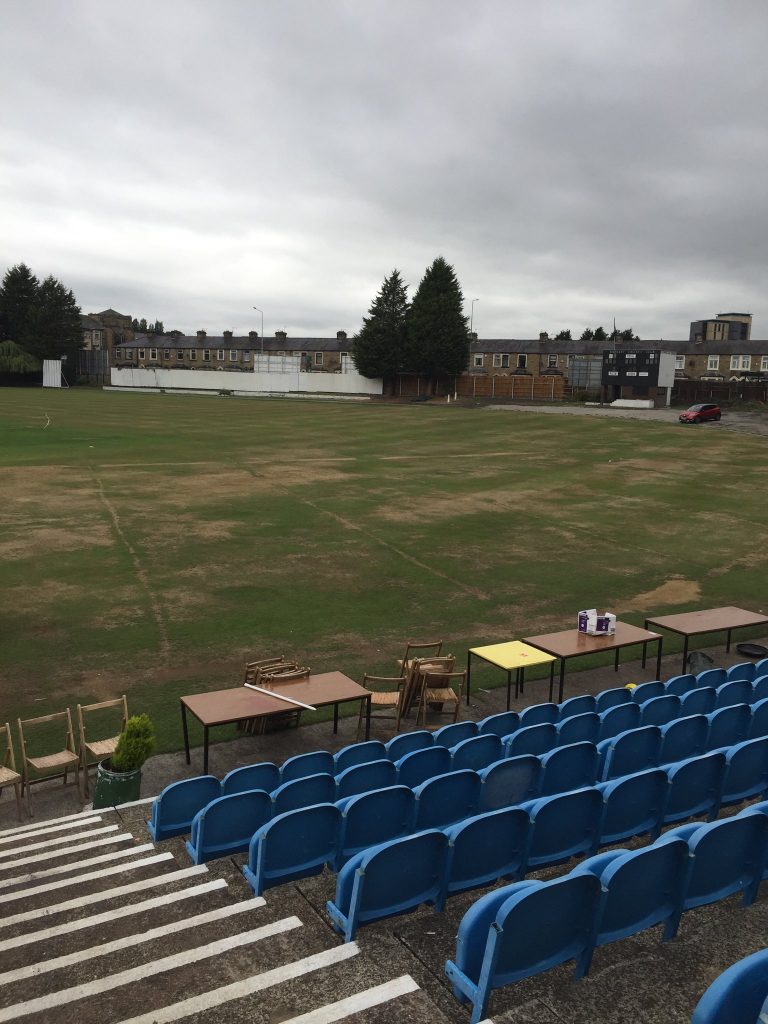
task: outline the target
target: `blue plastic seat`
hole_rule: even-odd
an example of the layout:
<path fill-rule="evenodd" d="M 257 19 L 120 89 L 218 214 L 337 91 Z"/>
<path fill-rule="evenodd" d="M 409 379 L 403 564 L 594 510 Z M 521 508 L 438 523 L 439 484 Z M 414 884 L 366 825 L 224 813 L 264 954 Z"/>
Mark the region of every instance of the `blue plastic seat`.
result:
<path fill-rule="evenodd" d="M 602 770 L 602 779 L 607 780 L 638 772 L 657 766 L 661 742 L 661 732 L 658 726 L 645 726 L 635 729 L 629 730 L 599 744 L 598 751 L 605 745 L 605 757 Z"/>
<path fill-rule="evenodd" d="M 471 738 L 478 734 L 478 727 L 476 722 L 468 720 L 448 724 L 436 730 L 433 734 L 435 745 L 439 744 L 450 749 L 455 746 L 463 740 Z"/>
<path fill-rule="evenodd" d="M 648 832 L 653 839 L 658 836 L 663 824 L 663 817 L 669 785 L 666 773 L 661 768 L 654 768 L 598 785 L 598 790 L 602 793 L 603 811 L 600 826 L 600 845 L 613 843 Z"/>
<path fill-rule="evenodd" d="M 709 731 L 707 745 L 710 750 L 730 746 L 740 742 L 747 738 L 751 722 L 751 706 L 742 704 L 726 707 L 712 712 L 706 716 L 709 722 Z"/>
<path fill-rule="evenodd" d="M 764 675 L 756 676 L 752 684 L 753 692 L 750 703 L 754 704 L 764 699 L 768 698 L 768 674 L 762 674 Z"/>
<path fill-rule="evenodd" d="M 272 792 L 273 814 L 275 816 L 315 804 L 326 803 L 333 803 L 337 798 L 335 777 L 330 774 L 318 774 L 304 778 L 302 777 L 283 784 Z"/>
<path fill-rule="evenodd" d="M 595 699 L 596 703 L 596 711 L 601 714 L 610 709 L 628 703 L 632 702 L 632 691 L 626 687 L 619 687 L 604 690 L 597 694 Z"/>
<path fill-rule="evenodd" d="M 502 741 L 495 733 L 474 736 L 460 742 L 451 750 L 451 767 L 453 771 L 464 769 L 471 769 L 477 771 L 499 760 L 503 755 Z"/>
<path fill-rule="evenodd" d="M 419 730 L 409 733 L 401 734 L 394 737 L 385 744 L 388 757 L 395 763 L 407 754 L 434 746 L 433 734 L 425 730 Z"/>
<path fill-rule="evenodd" d="M 188 833 L 195 815 L 212 801 L 221 795 L 221 785 L 218 779 L 210 775 L 178 781 L 164 788 L 152 804 L 150 820 L 146 824 L 152 839 L 156 842 Z"/>
<path fill-rule="evenodd" d="M 524 754 L 531 754 L 538 755 L 553 749 L 557 744 L 557 731 L 555 725 L 551 723 L 542 723 L 532 726 L 523 726 L 516 732 L 506 739 L 505 751 L 508 757 Z"/>
<path fill-rule="evenodd" d="M 729 667 L 725 672 L 729 681 L 734 680 L 743 680 L 751 682 L 755 679 L 755 664 L 752 662 L 741 662 Z"/>
<path fill-rule="evenodd" d="M 768 673 L 768 658 L 763 658 L 755 662 L 755 679 L 756 679 L 765 673 Z"/>
<path fill-rule="evenodd" d="M 448 865 L 448 893 L 458 892 L 488 884 L 503 878 L 520 879 L 525 869 L 525 860 L 529 823 L 528 815 L 521 808 L 505 808 L 471 817 L 450 827 L 446 832 L 449 842 Z"/>
<path fill-rule="evenodd" d="M 397 770 L 394 764 L 388 759 L 382 759 L 353 765 L 341 771 L 336 777 L 336 800 L 344 797 L 397 785 Z"/>
<path fill-rule="evenodd" d="M 725 755 L 721 752 L 713 752 L 668 766 L 666 770 L 670 786 L 664 813 L 665 824 L 670 824 L 707 813 L 709 821 L 716 817 L 720 806 L 720 800 L 725 770 Z"/>
<path fill-rule="evenodd" d="M 481 735 L 492 734 L 503 737 L 515 732 L 519 725 L 519 716 L 517 712 L 512 711 L 508 711 L 486 717 L 478 723 L 478 730 Z"/>
<path fill-rule="evenodd" d="M 584 741 L 557 748 L 541 756 L 543 774 L 540 792 L 541 797 L 576 789 L 593 786 L 597 780 L 598 763 L 597 747 L 592 743 Z"/>
<path fill-rule="evenodd" d="M 662 740 L 658 763 L 662 765 L 684 760 L 706 752 L 709 732 L 709 722 L 705 714 L 687 716 L 674 720 L 661 727 Z"/>
<path fill-rule="evenodd" d="M 559 719 L 561 722 L 570 717 L 596 711 L 596 698 L 590 694 L 586 694 L 568 698 L 560 704 L 560 712 Z"/>
<path fill-rule="evenodd" d="M 560 710 L 558 705 L 553 703 L 540 703 L 542 704 L 532 705 L 524 709 L 519 713 L 520 727 L 528 727 L 541 724 L 556 723 L 560 717 Z"/>
<path fill-rule="evenodd" d="M 617 705 L 600 713 L 601 721 L 598 742 L 615 736 L 622 732 L 639 727 L 641 714 L 639 705 L 631 700 L 623 704 Z"/>
<path fill-rule="evenodd" d="M 726 766 L 720 802 L 725 805 L 734 804 L 758 795 L 765 797 L 768 792 L 768 737 L 762 737 L 741 742 L 731 747 L 726 754 Z"/>
<path fill-rule="evenodd" d="M 333 756 L 327 751 L 316 751 L 294 756 L 286 760 L 282 765 L 280 782 L 283 784 L 298 779 L 318 774 L 335 774 L 336 768 Z"/>
<path fill-rule="evenodd" d="M 716 688 L 728 681 L 726 670 L 721 668 L 709 669 L 697 674 L 697 687 L 712 687 Z"/>
<path fill-rule="evenodd" d="M 574 877 L 569 876 L 548 882 L 523 881 L 487 894 L 469 908 L 459 926 L 455 959 L 446 961 L 445 970 L 457 998 L 472 1003 L 471 1024 L 477 1024 L 485 1018 L 491 991 L 571 960 L 576 960 L 576 978 L 584 975 L 589 952 L 591 931 L 600 893 L 599 882 L 592 874 Z"/>
<path fill-rule="evenodd" d="M 194 864 L 200 864 L 216 858 L 247 851 L 253 834 L 272 817 L 272 801 L 270 795 L 262 789 L 235 793 L 214 799 L 193 818 L 190 840 L 185 844 Z"/>
<path fill-rule="evenodd" d="M 363 742 L 351 744 L 341 749 L 333 756 L 334 766 L 334 774 L 338 775 L 349 768 L 360 765 L 389 758 L 387 749 L 383 743 L 377 740 L 370 740 Z"/>
<path fill-rule="evenodd" d="M 272 762 L 263 762 L 234 769 L 225 776 L 221 784 L 221 796 L 252 790 L 263 790 L 269 793 L 279 786 L 281 781 L 279 768 Z"/>
<path fill-rule="evenodd" d="M 415 830 L 420 831 L 436 828 L 443 828 L 465 818 L 476 815 L 480 808 L 481 781 L 477 772 L 469 770 L 461 770 L 447 773 L 428 780 L 415 788 L 416 806 Z"/>
<path fill-rule="evenodd" d="M 395 786 L 347 798 L 339 803 L 341 818 L 337 857 L 334 866 L 337 871 L 351 857 L 370 847 L 405 835 L 414 831 L 415 809 L 415 797 L 412 790 L 404 786 Z"/>
<path fill-rule="evenodd" d="M 562 746 L 570 745 L 584 741 L 591 743 L 597 743 L 601 722 L 600 717 L 595 711 L 574 715 L 557 724 L 558 743 Z"/>
<path fill-rule="evenodd" d="M 665 696 L 666 694 L 664 683 L 658 680 L 637 684 L 631 692 L 632 700 L 641 705 L 652 698 Z"/>
<path fill-rule="evenodd" d="M 337 857 L 341 817 L 341 812 L 333 804 L 322 803 L 278 815 L 261 827 L 251 839 L 247 864 L 243 868 L 243 874 L 256 895 L 261 895 L 266 889 L 293 880 L 319 874 L 326 864 L 333 864 Z"/>
<path fill-rule="evenodd" d="M 682 911 L 682 901 L 688 871 L 689 849 L 686 841 L 677 839 L 664 844 L 633 851 L 618 850 L 596 856 L 581 863 L 571 873 L 571 878 L 590 873 L 600 880 L 601 894 L 589 957 L 585 965 L 588 971 L 594 948 L 632 935 L 660 924 L 665 925 L 661 941 L 667 941 L 676 935 Z"/>
<path fill-rule="evenodd" d="M 717 697 L 717 693 L 715 687 L 697 687 L 696 689 L 688 692 L 681 697 L 681 709 L 680 713 L 681 717 L 696 714 L 708 714 L 714 710 Z"/>
<path fill-rule="evenodd" d="M 578 854 L 593 853 L 597 847 L 602 813 L 602 795 L 595 787 L 542 798 L 524 804 L 522 808 L 528 811 L 531 824 L 526 862 L 526 871 L 536 867 L 560 863 Z"/>
<path fill-rule="evenodd" d="M 343 935 L 346 942 L 353 940 L 360 924 L 402 913 L 425 903 L 433 903 L 439 911 L 444 903 L 447 880 L 447 837 L 439 830 L 429 830 L 376 846 L 351 858 L 338 873 L 335 898 L 325 905 L 334 929 Z"/>
<path fill-rule="evenodd" d="M 688 673 L 671 677 L 665 681 L 664 685 L 666 694 L 673 694 L 681 697 L 686 693 L 696 688 L 696 677 L 692 673 Z"/>
<path fill-rule="evenodd" d="M 751 682 L 745 679 L 733 679 L 717 688 L 717 698 L 714 710 L 738 704 L 751 704 L 753 699 L 753 688 Z"/>
<path fill-rule="evenodd" d="M 716 901 L 738 892 L 743 894 L 743 905 L 747 906 L 755 899 L 764 868 L 768 838 L 768 817 L 762 814 L 752 814 L 723 819 L 699 826 L 691 831 L 691 825 L 667 832 L 658 842 L 663 843 L 681 833 L 688 838 L 691 859 L 683 904 L 686 910 Z"/>
<path fill-rule="evenodd" d="M 768 735 L 768 697 L 751 704 L 751 717 L 748 735 L 750 739 L 759 738 Z"/>
<path fill-rule="evenodd" d="M 539 795 L 543 770 L 540 758 L 533 755 L 522 755 L 503 759 L 477 772 L 482 784 L 480 799 L 482 810 L 487 812 L 520 804 Z"/>
<path fill-rule="evenodd" d="M 698 1002 L 691 1019 L 691 1024 L 758 1024 L 758 1016 L 768 1010 L 764 1003 L 768 995 L 768 948 L 755 953 L 737 962 L 721 974 L 709 987 Z"/>
<path fill-rule="evenodd" d="M 449 750 L 441 744 L 409 753 L 395 762 L 398 773 L 397 780 L 399 784 L 413 788 L 430 778 L 450 771 L 451 763 L 451 756 Z"/>
<path fill-rule="evenodd" d="M 652 725 L 663 726 L 679 717 L 681 706 L 680 697 L 670 694 L 652 698 L 640 705 L 642 725 Z"/>

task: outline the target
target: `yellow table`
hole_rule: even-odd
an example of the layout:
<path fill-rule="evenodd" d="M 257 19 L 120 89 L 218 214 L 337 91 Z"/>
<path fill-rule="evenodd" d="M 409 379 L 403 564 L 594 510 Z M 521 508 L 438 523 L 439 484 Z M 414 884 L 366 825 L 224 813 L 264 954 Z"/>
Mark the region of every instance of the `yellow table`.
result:
<path fill-rule="evenodd" d="M 552 702 L 554 678 L 554 667 L 555 657 L 521 641 L 511 641 L 502 643 L 468 649 L 467 664 L 467 704 L 470 704 L 471 674 L 471 659 L 472 655 L 507 672 L 507 711 L 511 707 L 511 691 L 512 671 L 516 670 L 515 687 L 515 697 L 524 690 L 524 672 L 527 667 L 550 663 L 550 677 L 549 700 Z"/>

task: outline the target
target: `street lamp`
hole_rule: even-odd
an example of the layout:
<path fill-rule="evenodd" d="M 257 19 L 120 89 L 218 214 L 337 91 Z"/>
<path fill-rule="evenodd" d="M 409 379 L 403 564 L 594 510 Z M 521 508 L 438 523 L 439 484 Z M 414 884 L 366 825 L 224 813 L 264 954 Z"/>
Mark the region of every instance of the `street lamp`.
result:
<path fill-rule="evenodd" d="M 470 329 L 470 335 L 472 335 L 473 329 L 473 319 L 474 305 L 479 299 L 474 297 L 471 302 L 471 306 Z"/>
<path fill-rule="evenodd" d="M 256 307 L 251 307 L 256 311 L 260 312 L 261 316 L 261 354 L 264 355 L 264 316 L 263 311 Z"/>

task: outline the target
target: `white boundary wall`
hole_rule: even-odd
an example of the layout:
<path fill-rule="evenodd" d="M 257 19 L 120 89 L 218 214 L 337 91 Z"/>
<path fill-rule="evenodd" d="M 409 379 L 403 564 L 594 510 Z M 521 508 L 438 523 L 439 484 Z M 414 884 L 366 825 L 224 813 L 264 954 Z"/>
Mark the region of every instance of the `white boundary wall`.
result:
<path fill-rule="evenodd" d="M 250 373 L 203 370 L 118 368 L 111 367 L 111 386 L 118 388 L 129 388 L 206 391 L 231 391 L 239 393 L 272 394 L 304 393 L 354 395 L 381 395 L 383 391 L 383 380 L 367 378 L 357 373 L 340 373 L 306 372 L 298 370 L 279 372 L 255 371 Z"/>

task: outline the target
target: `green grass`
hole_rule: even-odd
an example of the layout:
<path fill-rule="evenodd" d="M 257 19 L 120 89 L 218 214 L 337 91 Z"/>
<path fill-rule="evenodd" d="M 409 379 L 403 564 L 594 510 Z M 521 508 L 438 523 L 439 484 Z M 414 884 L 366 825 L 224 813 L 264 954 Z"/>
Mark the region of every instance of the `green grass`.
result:
<path fill-rule="evenodd" d="M 0 390 L 0 722 L 128 693 L 131 711 L 148 710 L 157 724 L 159 750 L 180 747 L 179 695 L 239 684 L 245 657 L 285 651 L 315 669 L 389 673 L 407 637 L 442 637 L 461 662 L 469 646 L 572 626 L 578 608 L 597 605 L 641 625 L 643 615 L 733 603 L 758 610 L 766 606 L 765 440 L 755 436 L 637 421 L 497 412 L 440 405 L 398 406 L 59 391 Z"/>

